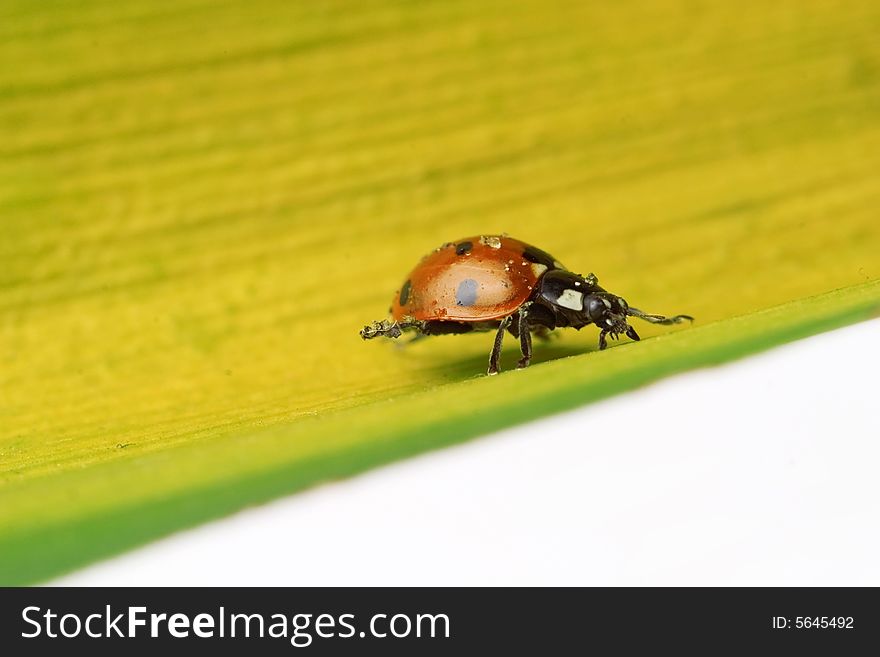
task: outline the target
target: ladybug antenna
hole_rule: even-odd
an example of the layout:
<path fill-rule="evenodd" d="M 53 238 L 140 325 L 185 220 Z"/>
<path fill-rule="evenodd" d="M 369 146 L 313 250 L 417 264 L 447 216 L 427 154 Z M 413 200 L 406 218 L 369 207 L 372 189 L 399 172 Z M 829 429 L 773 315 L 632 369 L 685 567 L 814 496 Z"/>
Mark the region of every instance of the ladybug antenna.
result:
<path fill-rule="evenodd" d="M 684 321 L 693 321 L 694 317 L 687 315 L 679 315 L 668 317 L 656 314 L 650 314 L 633 307 L 628 307 L 626 311 L 627 315 L 639 318 L 651 323 L 665 325 L 678 324 Z"/>

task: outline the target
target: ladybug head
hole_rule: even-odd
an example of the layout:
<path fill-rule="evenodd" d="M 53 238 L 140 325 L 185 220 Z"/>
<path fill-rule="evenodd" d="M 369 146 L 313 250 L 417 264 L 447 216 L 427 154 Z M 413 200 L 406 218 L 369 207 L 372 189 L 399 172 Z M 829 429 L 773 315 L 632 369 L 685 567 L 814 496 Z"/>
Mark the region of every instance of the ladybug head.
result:
<path fill-rule="evenodd" d="M 598 326 L 601 330 L 610 334 L 614 337 L 618 334 L 625 334 L 633 340 L 640 340 L 635 331 L 627 322 L 626 317 L 634 314 L 627 303 L 623 298 L 604 291 L 596 291 L 584 297 L 583 308 L 588 320 Z"/>
<path fill-rule="evenodd" d="M 590 322 L 594 323 L 601 329 L 600 342 L 600 348 L 605 348 L 605 335 L 607 334 L 616 339 L 619 334 L 624 334 L 631 339 L 636 341 L 640 339 L 634 328 L 627 323 L 627 317 L 636 317 L 651 323 L 667 325 L 680 323 L 684 321 L 694 321 L 690 315 L 679 315 L 668 317 L 661 315 L 647 313 L 631 306 L 622 298 L 601 290 L 597 290 L 584 297 L 584 313 Z"/>

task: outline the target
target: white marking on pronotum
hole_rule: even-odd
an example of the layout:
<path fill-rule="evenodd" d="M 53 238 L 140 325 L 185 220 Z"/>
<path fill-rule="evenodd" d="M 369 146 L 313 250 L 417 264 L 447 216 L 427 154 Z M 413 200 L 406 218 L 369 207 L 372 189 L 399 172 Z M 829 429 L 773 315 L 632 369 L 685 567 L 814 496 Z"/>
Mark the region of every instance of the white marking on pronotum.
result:
<path fill-rule="evenodd" d="M 531 263 L 531 269 L 533 273 L 536 278 L 541 276 L 548 268 L 544 265 L 539 263 Z"/>
<path fill-rule="evenodd" d="M 565 289 L 556 301 L 561 306 L 572 310 L 579 311 L 583 309 L 583 293 L 573 289 Z"/>
<path fill-rule="evenodd" d="M 603 298 L 600 297 L 600 299 L 605 306 L 609 309 L 611 308 L 611 304 L 607 299 Z"/>

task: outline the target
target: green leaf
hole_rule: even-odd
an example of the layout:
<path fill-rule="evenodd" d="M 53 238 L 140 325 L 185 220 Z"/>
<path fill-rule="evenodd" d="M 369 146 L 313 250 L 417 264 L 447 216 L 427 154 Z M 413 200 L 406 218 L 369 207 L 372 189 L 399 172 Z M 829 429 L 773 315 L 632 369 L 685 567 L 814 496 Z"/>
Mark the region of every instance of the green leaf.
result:
<path fill-rule="evenodd" d="M 645 384 L 664 375 L 729 359 L 875 314 L 880 306 L 880 178 L 880 6 L 868 1 L 830 8 L 821 3 L 637 3 L 443 2 L 210 3 L 6 2 L 1 30 L 0 109 L 0 584 L 31 583 L 177 530 L 289 492 Z M 694 314 L 694 327 L 638 327 L 645 340 L 596 352 L 592 328 L 537 346 L 534 366 L 510 372 L 517 355 L 510 343 L 499 377 L 483 378 L 491 335 L 440 337 L 403 348 L 357 338 L 364 323 L 383 318 L 393 293 L 421 256 L 447 240 L 502 231 L 535 244 L 648 312 Z"/>

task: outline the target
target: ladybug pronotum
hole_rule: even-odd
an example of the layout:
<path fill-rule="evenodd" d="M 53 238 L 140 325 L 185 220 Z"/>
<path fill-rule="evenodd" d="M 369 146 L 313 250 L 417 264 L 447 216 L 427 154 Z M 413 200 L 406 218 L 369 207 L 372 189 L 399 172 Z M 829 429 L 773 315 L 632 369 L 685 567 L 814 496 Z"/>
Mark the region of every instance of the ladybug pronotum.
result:
<path fill-rule="evenodd" d="M 556 328 L 571 327 L 578 330 L 592 323 L 599 327 L 599 349 L 606 349 L 606 335 L 616 339 L 621 333 L 636 341 L 640 338 L 625 318 L 636 317 L 655 324 L 676 324 L 693 318 L 687 315 L 668 317 L 646 313 L 628 305 L 624 299 L 603 289 L 593 273 L 585 277 L 569 271 L 554 257 L 535 247 L 507 236 L 488 235 L 467 238 L 445 244 L 424 258 L 409 275 L 393 300 L 390 312 L 393 319 L 374 322 L 361 330 L 360 335 L 365 340 L 381 336 L 398 339 L 405 331 L 414 331 L 421 335 L 459 334 L 477 331 L 496 331 L 487 374 L 497 374 L 503 338 L 506 330 L 519 339 L 522 355 L 517 367 L 528 367 L 532 354 L 532 333 L 543 337 Z"/>

